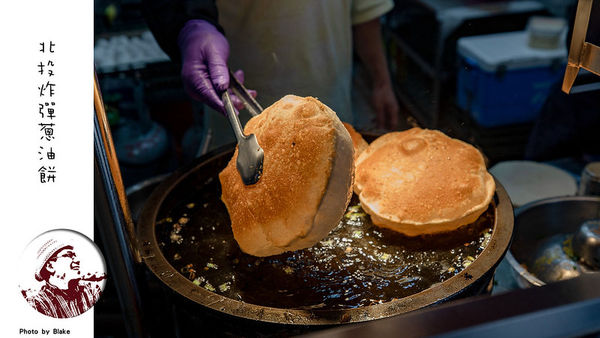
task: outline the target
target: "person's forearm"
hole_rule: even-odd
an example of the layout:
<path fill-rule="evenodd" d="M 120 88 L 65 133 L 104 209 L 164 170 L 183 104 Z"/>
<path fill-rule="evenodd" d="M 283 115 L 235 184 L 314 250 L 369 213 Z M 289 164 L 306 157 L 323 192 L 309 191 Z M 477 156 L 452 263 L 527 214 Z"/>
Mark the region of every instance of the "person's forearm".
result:
<path fill-rule="evenodd" d="M 354 49 L 367 70 L 373 87 L 379 87 L 391 85 L 386 58 L 384 53 L 379 18 L 353 26 L 353 35 Z"/>
<path fill-rule="evenodd" d="M 399 106 L 393 88 L 388 70 L 387 61 L 384 52 L 379 19 L 374 20 L 353 26 L 353 38 L 355 49 L 359 57 L 367 71 L 371 81 L 371 95 L 370 102 L 376 117 L 377 126 L 381 128 L 385 128 L 393 130 L 397 128 Z"/>

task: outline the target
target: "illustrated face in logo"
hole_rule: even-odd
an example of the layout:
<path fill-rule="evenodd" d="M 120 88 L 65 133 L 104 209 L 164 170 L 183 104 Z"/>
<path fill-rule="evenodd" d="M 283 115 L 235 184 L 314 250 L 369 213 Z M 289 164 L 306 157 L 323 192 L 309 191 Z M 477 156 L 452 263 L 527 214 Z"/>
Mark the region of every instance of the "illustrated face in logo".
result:
<path fill-rule="evenodd" d="M 44 315 L 56 318 L 69 318 L 77 316 L 85 312 L 95 305 L 103 290 L 106 278 L 106 267 L 101 253 L 93 242 L 82 234 L 69 230 L 58 229 L 46 232 L 33 239 L 25 249 L 21 257 L 20 280 L 19 288 L 23 297 L 32 308 Z"/>
<path fill-rule="evenodd" d="M 69 281 L 80 278 L 80 262 L 77 257 L 74 251 L 70 248 L 64 248 L 58 252 L 53 258 L 48 261 L 46 268 L 49 272 L 54 274 L 57 278 L 62 279 Z"/>

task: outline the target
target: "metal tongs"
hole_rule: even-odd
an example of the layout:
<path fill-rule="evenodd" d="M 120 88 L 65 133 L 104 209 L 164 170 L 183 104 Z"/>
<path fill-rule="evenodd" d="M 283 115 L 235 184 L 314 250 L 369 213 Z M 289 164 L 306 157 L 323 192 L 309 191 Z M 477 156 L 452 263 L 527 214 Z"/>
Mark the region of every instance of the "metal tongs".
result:
<path fill-rule="evenodd" d="M 264 152 L 258 143 L 255 134 L 245 135 L 227 89 L 222 93 L 222 99 L 226 113 L 237 140 L 238 150 L 238 154 L 236 162 L 236 166 L 244 184 L 249 185 L 257 183 L 262 174 L 264 156 Z M 257 101 L 252 97 L 244 86 L 238 81 L 230 69 L 230 88 L 235 95 L 242 101 L 245 107 L 252 116 L 256 116 L 264 110 Z"/>

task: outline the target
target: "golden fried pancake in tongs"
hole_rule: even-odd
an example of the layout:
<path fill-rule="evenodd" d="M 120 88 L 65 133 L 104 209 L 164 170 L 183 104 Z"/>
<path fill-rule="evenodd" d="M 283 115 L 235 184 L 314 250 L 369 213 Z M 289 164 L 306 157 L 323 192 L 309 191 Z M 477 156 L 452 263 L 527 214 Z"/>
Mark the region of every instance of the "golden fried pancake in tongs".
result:
<path fill-rule="evenodd" d="M 372 142 L 356 161 L 356 179 L 354 189 L 360 199 L 362 207 L 371 217 L 374 224 L 411 236 L 437 233 L 454 230 L 463 225 L 474 222 L 488 207 L 495 190 L 495 184 L 491 175 L 487 172 L 482 155 L 476 148 L 459 140 L 451 138 L 438 131 L 414 128 L 406 131 L 386 134 Z"/>
<path fill-rule="evenodd" d="M 287 95 L 250 120 L 243 129 L 246 134 L 254 134 L 264 151 L 263 173 L 259 181 L 252 185 L 244 185 L 235 167 L 236 151 L 232 159 L 219 176 L 222 188 L 222 199 L 229 213 L 234 237 L 243 252 L 256 256 L 268 256 L 310 247 L 326 236 L 339 223 L 349 202 L 352 192 L 354 165 L 352 139 L 335 112 L 314 98 Z"/>

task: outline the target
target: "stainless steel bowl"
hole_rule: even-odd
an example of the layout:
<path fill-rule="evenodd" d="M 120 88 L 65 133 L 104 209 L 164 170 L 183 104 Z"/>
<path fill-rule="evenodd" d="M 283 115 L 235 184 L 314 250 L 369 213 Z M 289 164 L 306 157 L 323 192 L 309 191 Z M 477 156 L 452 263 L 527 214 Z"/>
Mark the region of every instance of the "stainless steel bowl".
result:
<path fill-rule="evenodd" d="M 571 196 L 567 197 L 554 197 L 527 204 L 515 210 L 515 226 L 513 242 L 506 256 L 507 261 L 511 266 L 518 284 L 523 288 L 533 286 L 540 286 L 560 278 L 564 279 L 577 276 L 583 273 L 593 273 L 592 271 L 583 267 L 570 256 L 569 251 L 572 247 L 569 240 L 579 229 L 582 223 L 592 219 L 600 218 L 600 197 L 584 196 Z M 548 260 L 540 262 L 545 265 L 534 269 L 529 268 L 533 259 L 538 261 L 544 254 Z M 538 274 L 532 273 L 535 269 Z"/>

